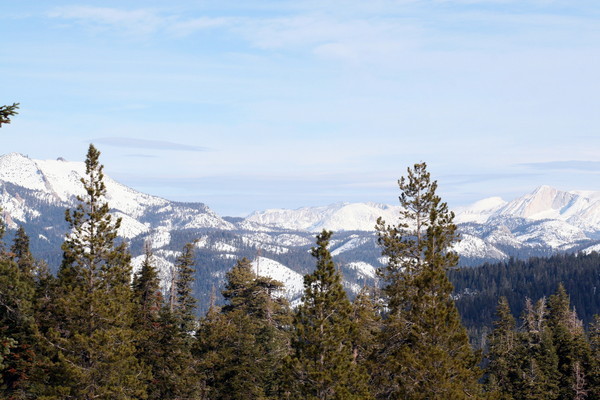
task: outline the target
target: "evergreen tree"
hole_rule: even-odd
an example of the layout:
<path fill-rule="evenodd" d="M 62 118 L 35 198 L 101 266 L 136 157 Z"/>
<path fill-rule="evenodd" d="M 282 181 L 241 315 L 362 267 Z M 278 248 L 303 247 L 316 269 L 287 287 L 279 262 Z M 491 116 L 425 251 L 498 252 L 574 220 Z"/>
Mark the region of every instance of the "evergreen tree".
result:
<path fill-rule="evenodd" d="M 289 340 L 288 329 L 291 321 L 288 302 L 279 295 L 284 285 L 269 278 L 256 276 L 253 271 L 250 261 L 244 258 L 238 262 L 227 274 L 227 283 L 222 293 L 226 301 L 226 305 L 220 309 L 212 304 L 198 331 L 198 344 L 196 351 L 205 379 L 205 388 L 204 399 L 282 399 L 282 361 L 289 353 Z"/>
<path fill-rule="evenodd" d="M 157 271 L 153 264 L 153 254 L 150 246 L 146 242 L 145 249 L 145 257 L 139 272 L 135 274 L 132 286 L 135 305 L 134 323 L 133 327 L 137 334 L 136 343 L 136 355 L 139 360 L 150 369 L 151 374 L 147 382 L 148 399 L 163 399 L 164 386 L 169 386 L 160 378 L 164 376 L 165 367 L 163 361 L 169 351 L 163 348 L 161 340 L 162 336 L 161 313 L 164 299 L 160 290 L 160 282 Z"/>
<path fill-rule="evenodd" d="M 586 376 L 591 368 L 591 350 L 584 331 L 582 322 L 578 318 L 575 310 L 571 309 L 570 299 L 563 285 L 560 284 L 555 294 L 550 297 L 548 303 L 549 312 L 548 317 L 548 324 L 553 336 L 553 341 L 558 359 L 559 383 L 559 400 L 572 400 L 577 393 L 581 394 L 587 390 Z"/>
<path fill-rule="evenodd" d="M 90 145 L 85 163 L 87 177 L 81 179 L 85 190 L 85 197 L 78 197 L 78 204 L 73 211 L 67 210 L 65 214 L 71 230 L 63 244 L 63 261 L 59 271 L 52 307 L 54 326 L 48 330 L 48 340 L 54 344 L 56 367 L 53 371 L 51 394 L 66 399 L 89 399 L 96 398 L 117 399 L 146 398 L 145 380 L 146 370 L 135 357 L 135 333 L 132 328 L 134 306 L 130 284 L 131 269 L 129 253 L 124 243 L 117 243 L 117 232 L 121 219 L 113 220 L 105 200 L 106 190 L 103 178 L 103 167 L 99 162 L 99 153 L 94 146 Z"/>
<path fill-rule="evenodd" d="M 524 312 L 522 317 L 523 325 L 519 337 L 519 346 L 518 357 L 520 380 L 517 385 L 515 398 L 533 400 L 549 400 L 558 398 L 559 382 L 558 359 L 552 336 L 552 331 L 548 328 L 546 299 L 542 298 L 534 305 L 530 299 L 526 299 Z"/>
<path fill-rule="evenodd" d="M 32 273 L 23 270 L 14 262 L 3 256 L 0 260 L 0 350 L 3 366 L 0 370 L 0 398 L 17 399 L 27 398 L 30 393 L 36 368 L 39 362 L 36 352 L 37 332 L 37 325 L 34 319 L 34 308 L 35 284 Z"/>
<path fill-rule="evenodd" d="M 164 300 L 160 287 L 160 280 L 158 276 L 158 272 L 153 264 L 153 254 L 150 245 L 146 243 L 144 260 L 138 273 L 135 274 L 132 286 L 134 298 L 137 306 L 137 310 L 135 314 L 136 327 L 141 330 L 145 330 L 149 328 L 158 320 L 160 309 L 162 308 Z"/>
<path fill-rule="evenodd" d="M 459 256 L 449 248 L 458 240 L 453 214 L 436 194 L 437 182 L 431 181 L 424 162 L 408 169 L 408 176 L 399 179 L 401 214 L 401 222 L 396 225 L 388 225 L 380 218 L 377 224 L 378 235 L 383 255 L 388 258 L 387 266 L 379 272 L 385 283 L 384 290 L 389 311 L 384 323 L 382 338 L 382 350 L 378 356 L 381 367 L 379 398 L 426 399 L 456 399 L 479 398 L 482 392 L 478 380 L 480 373 L 476 365 L 477 360 L 469 344 L 466 330 L 462 325 L 452 297 L 452 285 L 446 275 L 447 270 L 456 266 Z"/>
<path fill-rule="evenodd" d="M 377 392 L 376 382 L 372 378 L 376 375 L 373 371 L 377 371 L 378 367 L 376 356 L 381 349 L 381 345 L 379 341 L 382 325 L 381 313 L 378 292 L 378 290 L 374 288 L 363 287 L 354 300 L 352 304 L 352 320 L 356 328 L 353 339 L 354 347 L 353 360 L 369 372 L 368 380 L 369 386 L 369 391 L 372 395 Z"/>
<path fill-rule="evenodd" d="M 152 380 L 149 386 L 149 398 L 158 400 L 179 399 L 195 399 L 199 392 L 201 383 L 196 361 L 193 356 L 192 351 L 195 342 L 194 333 L 197 328 L 195 313 L 195 300 L 192 295 L 195 271 L 194 244 L 189 243 L 184 246 L 181 254 L 177 259 L 170 292 L 173 297 L 156 312 L 152 311 L 150 316 L 152 323 L 149 332 L 150 336 L 147 342 L 145 360 L 152 370 Z M 152 288 L 148 290 L 133 289 L 140 292 L 156 293 L 148 298 L 152 304 L 145 306 L 150 310 L 156 306 L 150 306 L 157 302 L 158 281 L 153 276 L 151 264 L 148 259 L 146 270 L 142 269 L 140 276 L 136 281 L 139 285 L 143 281 L 149 282 L 144 285 Z"/>
<path fill-rule="evenodd" d="M 293 342 L 294 351 L 290 363 L 293 370 L 292 378 L 294 385 L 291 398 L 304 399 L 366 399 L 371 398 L 368 388 L 368 376 L 363 366 L 357 363 L 355 352 L 356 325 L 352 318 L 352 308 L 342 285 L 342 279 L 333 262 L 328 246 L 332 233 L 328 231 L 324 231 L 317 236 L 317 246 L 312 248 L 311 253 L 317 260 L 315 272 L 304 276 L 304 293 L 301 304 L 297 310 L 294 323 L 296 336 Z"/>
<path fill-rule="evenodd" d="M 17 110 L 19 109 L 19 103 L 13 103 L 12 105 L 8 106 L 6 105 L 0 106 L 0 127 L 4 124 L 9 124 L 11 121 L 11 117 L 18 114 Z"/>
<path fill-rule="evenodd" d="M 13 244 L 11 248 L 11 258 L 16 262 L 19 267 L 24 273 L 29 275 L 33 274 L 35 267 L 35 261 L 30 251 L 29 244 L 29 238 L 21 224 L 16 232 Z"/>
<path fill-rule="evenodd" d="M 497 394 L 499 400 L 514 400 L 515 385 L 518 380 L 519 372 L 516 358 L 518 342 L 517 338 L 516 323 L 511 311 L 506 297 L 501 297 L 498 304 L 497 313 L 497 319 L 494 323 L 494 328 L 489 337 L 489 351 L 487 355 L 489 362 L 486 371 L 486 385 L 488 392 Z"/>
<path fill-rule="evenodd" d="M 178 327 L 182 334 L 188 338 L 191 343 L 193 333 L 197 327 L 195 313 L 196 299 L 192 296 L 195 271 L 194 248 L 195 243 L 187 243 L 184 247 L 181 255 L 177 258 L 176 267 L 176 281 L 175 285 L 176 301 L 176 305 L 173 311 L 179 325 Z"/>
<path fill-rule="evenodd" d="M 367 366 L 367 370 L 373 370 L 372 358 L 378 347 L 378 340 L 380 332 L 382 328 L 382 321 L 380 315 L 380 307 L 377 301 L 377 297 L 374 295 L 375 289 L 366 287 L 363 287 L 354 300 L 352 304 L 352 319 L 356 327 L 354 342 L 355 347 L 354 352 L 354 358 L 357 362 Z"/>
<path fill-rule="evenodd" d="M 600 315 L 595 315 L 593 321 L 589 326 L 589 343 L 591 348 L 592 362 L 588 373 L 589 391 L 589 399 L 600 399 Z"/>

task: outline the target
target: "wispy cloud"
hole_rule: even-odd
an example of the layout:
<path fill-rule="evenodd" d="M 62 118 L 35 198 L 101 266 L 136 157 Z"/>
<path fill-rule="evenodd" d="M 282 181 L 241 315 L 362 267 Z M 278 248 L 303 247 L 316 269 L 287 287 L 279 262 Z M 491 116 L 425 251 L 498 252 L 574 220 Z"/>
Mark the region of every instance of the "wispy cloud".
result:
<path fill-rule="evenodd" d="M 376 56 L 387 59 L 392 55 L 406 50 L 439 44 L 445 41 L 468 38 L 467 44 L 478 40 L 479 35 L 472 35 L 473 26 L 484 26 L 493 39 L 494 29 L 506 36 L 527 28 L 552 28 L 559 31 L 578 29 L 592 30 L 597 26 L 594 18 L 584 18 L 580 13 L 570 16 L 553 14 L 550 8 L 540 10 L 539 5 L 561 3 L 553 0 L 532 0 L 521 2 L 527 4 L 520 12 L 501 12 L 502 8 L 491 6 L 513 3 L 517 0 L 438 0 L 420 1 L 416 0 L 392 1 L 383 0 L 365 8 L 363 2 L 346 2 L 325 6 L 318 6 L 312 1 L 301 1 L 292 9 L 272 15 L 238 16 L 226 15 L 224 9 L 222 15 L 203 15 L 191 17 L 178 11 L 171 12 L 149 8 L 130 9 L 84 6 L 70 6 L 56 8 L 48 14 L 52 18 L 59 19 L 80 25 L 92 30 L 110 31 L 129 36 L 142 37 L 160 34 L 178 38 L 187 37 L 202 31 L 214 29 L 223 29 L 247 42 L 253 48 L 268 51 L 293 50 L 302 49 L 321 57 L 349 60 L 370 59 Z M 431 3 L 465 4 L 470 6 L 448 10 L 430 9 Z M 436 39 L 431 44 L 432 38 L 443 32 L 444 40 Z M 431 23 L 424 23 L 421 17 L 426 12 Z"/>
<path fill-rule="evenodd" d="M 526 177 L 539 176 L 539 173 L 493 173 L 473 174 L 460 174 L 444 175 L 439 179 L 449 185 L 461 185 L 494 181 L 503 180 L 514 180 Z"/>
<path fill-rule="evenodd" d="M 217 28 L 235 24 L 240 19 L 221 17 L 202 17 L 186 20 L 173 21 L 173 23 L 168 26 L 167 30 L 172 34 L 176 36 L 187 36 L 198 31 Z"/>
<path fill-rule="evenodd" d="M 94 29 L 104 29 L 117 30 L 126 33 L 138 35 L 146 35 L 155 32 L 165 26 L 169 21 L 169 17 L 162 16 L 152 10 L 146 9 L 124 10 L 120 9 L 103 7 L 77 6 L 69 6 L 55 9 L 49 13 L 50 18 L 55 18 L 74 21 L 79 24 Z"/>
<path fill-rule="evenodd" d="M 552 161 L 546 162 L 526 163 L 520 164 L 520 165 L 534 169 L 541 170 L 571 170 L 593 172 L 600 172 L 600 161 L 587 161 L 571 160 L 569 161 Z"/>
<path fill-rule="evenodd" d="M 208 151 L 209 149 L 205 147 L 183 144 L 166 141 L 119 137 L 105 137 L 101 138 L 97 138 L 92 140 L 94 143 L 118 147 L 142 149 L 164 150 L 181 151 L 190 151 L 199 152 Z"/>
<path fill-rule="evenodd" d="M 167 33 L 177 37 L 187 36 L 201 30 L 216 28 L 235 23 L 235 19 L 223 17 L 209 17 L 185 18 L 176 14 L 170 14 L 147 8 L 128 10 L 115 8 L 83 6 L 69 6 L 55 9 L 48 14 L 49 17 L 73 22 L 92 30 L 107 30 L 131 36 L 146 36 L 158 33 Z"/>

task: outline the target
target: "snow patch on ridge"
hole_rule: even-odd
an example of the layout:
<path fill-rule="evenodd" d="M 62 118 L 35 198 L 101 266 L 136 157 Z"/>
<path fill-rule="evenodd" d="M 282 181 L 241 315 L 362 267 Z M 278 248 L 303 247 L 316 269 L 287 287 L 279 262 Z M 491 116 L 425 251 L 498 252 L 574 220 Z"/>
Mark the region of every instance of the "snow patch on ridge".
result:
<path fill-rule="evenodd" d="M 257 257 L 252 263 L 253 270 L 258 272 L 259 276 L 269 277 L 275 280 L 282 282 L 285 286 L 285 298 L 292 299 L 301 295 L 304 290 L 304 279 L 302 275 L 294 271 L 282 264 L 274 260 L 264 257 Z"/>
<path fill-rule="evenodd" d="M 376 268 L 371 265 L 371 264 L 364 262 L 360 261 L 356 261 L 358 262 L 351 262 L 345 265 L 347 268 L 355 270 L 361 275 L 365 277 L 374 279 L 376 276 Z"/>

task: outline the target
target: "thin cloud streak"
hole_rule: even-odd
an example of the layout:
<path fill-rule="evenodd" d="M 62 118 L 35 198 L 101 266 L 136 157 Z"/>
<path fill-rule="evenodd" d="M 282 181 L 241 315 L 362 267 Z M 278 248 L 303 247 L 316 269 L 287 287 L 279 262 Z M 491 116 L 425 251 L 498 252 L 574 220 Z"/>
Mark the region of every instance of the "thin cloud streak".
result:
<path fill-rule="evenodd" d="M 526 163 L 520 164 L 520 165 L 534 169 L 543 170 L 571 170 L 593 172 L 600 172 L 600 161 L 587 161 L 571 160 L 569 161 L 552 161 L 546 162 Z"/>
<path fill-rule="evenodd" d="M 165 141 L 132 138 L 120 137 L 105 137 L 101 138 L 97 138 L 92 140 L 94 143 L 118 147 L 142 149 L 164 150 L 179 151 L 206 152 L 210 150 L 209 148 L 198 146 L 177 143 Z"/>

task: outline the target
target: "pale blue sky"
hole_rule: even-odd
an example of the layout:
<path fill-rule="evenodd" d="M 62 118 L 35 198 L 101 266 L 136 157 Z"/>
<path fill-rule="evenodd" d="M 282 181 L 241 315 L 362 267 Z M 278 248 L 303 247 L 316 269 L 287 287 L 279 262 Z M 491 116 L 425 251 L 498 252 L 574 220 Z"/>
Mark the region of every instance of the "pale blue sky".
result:
<path fill-rule="evenodd" d="M 35 158 L 82 160 L 91 141 L 100 149 L 107 172 L 116 179 L 139 190 L 174 200 L 203 201 L 222 215 L 244 215 L 256 209 L 330 204 L 339 201 L 397 202 L 396 179 L 413 163 L 426 160 L 444 198 L 452 207 L 495 195 L 509 200 L 545 183 L 563 189 L 600 189 L 600 2 L 569 0 L 413 0 L 175 1 L 171 6 L 164 1 L 1 1 L 0 104 L 21 102 L 21 114 L 0 130 L 1 153 L 20 152 Z"/>

